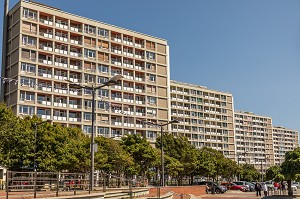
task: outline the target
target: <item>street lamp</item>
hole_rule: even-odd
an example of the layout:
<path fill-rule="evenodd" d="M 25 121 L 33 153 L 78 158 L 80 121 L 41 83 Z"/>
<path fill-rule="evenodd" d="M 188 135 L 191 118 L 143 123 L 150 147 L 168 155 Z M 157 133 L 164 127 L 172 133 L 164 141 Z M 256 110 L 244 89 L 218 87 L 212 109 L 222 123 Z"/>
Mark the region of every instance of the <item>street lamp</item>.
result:
<path fill-rule="evenodd" d="M 179 123 L 179 121 L 174 119 L 175 120 L 168 121 L 167 123 L 155 124 L 150 122 L 146 122 L 146 124 L 152 125 L 156 125 L 160 127 L 161 133 L 161 185 L 162 187 L 166 186 L 164 184 L 165 179 L 164 181 L 164 154 L 163 137 L 164 133 L 163 132 L 163 127 L 167 125 L 172 124 Z"/>
<path fill-rule="evenodd" d="M 69 87 L 77 88 L 82 89 L 90 89 L 92 92 L 92 123 L 91 142 L 91 157 L 90 176 L 90 190 L 91 192 L 94 186 L 94 144 L 94 129 L 95 111 L 95 96 L 96 90 L 100 89 L 106 86 L 110 86 L 117 85 L 119 82 L 123 77 L 122 75 L 116 75 L 111 78 L 106 82 L 105 82 L 100 85 L 96 85 L 92 84 L 91 86 L 85 85 L 77 84 L 71 81 L 67 81 L 69 82 Z"/>
<path fill-rule="evenodd" d="M 49 123 L 53 121 L 51 120 L 45 120 L 47 121 L 38 122 L 40 123 L 35 123 L 33 124 L 34 130 L 35 143 L 34 144 L 34 164 L 33 166 L 35 178 L 34 179 L 34 198 L 36 198 L 36 184 L 37 172 L 36 157 L 37 141 L 37 126 L 38 126 L 47 122 L 49 122 Z"/>

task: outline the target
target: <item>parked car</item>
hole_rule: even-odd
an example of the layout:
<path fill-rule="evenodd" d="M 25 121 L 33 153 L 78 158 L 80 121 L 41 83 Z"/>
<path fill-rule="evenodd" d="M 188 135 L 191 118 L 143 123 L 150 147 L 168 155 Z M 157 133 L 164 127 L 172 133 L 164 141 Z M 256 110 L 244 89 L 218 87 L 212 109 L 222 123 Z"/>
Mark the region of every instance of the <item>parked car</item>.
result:
<path fill-rule="evenodd" d="M 243 186 L 247 188 L 247 191 L 254 191 L 254 185 L 251 183 L 244 181 L 234 181 L 233 183 L 237 185 Z"/>
<path fill-rule="evenodd" d="M 213 187 L 215 192 L 215 193 L 220 194 L 220 193 L 224 193 L 228 190 L 226 186 L 219 185 L 216 183 L 205 181 L 201 181 L 203 182 L 196 182 L 192 184 L 202 185 L 206 185 L 207 184 L 209 188 L 208 192 L 211 192 Z"/>
<path fill-rule="evenodd" d="M 295 184 L 291 184 L 291 187 L 293 191 L 297 191 L 297 186 Z"/>
<path fill-rule="evenodd" d="M 247 187 L 239 185 L 237 185 L 233 183 L 227 182 L 229 183 L 223 183 L 220 185 L 226 186 L 228 190 L 239 190 L 244 192 L 247 191 Z"/>
<path fill-rule="evenodd" d="M 299 188 L 300 190 L 300 183 L 298 182 L 292 182 L 292 185 L 296 186 L 298 190 Z"/>
<path fill-rule="evenodd" d="M 270 190 L 274 190 L 274 183 L 271 181 L 266 181 L 265 183 L 267 186 L 269 191 Z"/>

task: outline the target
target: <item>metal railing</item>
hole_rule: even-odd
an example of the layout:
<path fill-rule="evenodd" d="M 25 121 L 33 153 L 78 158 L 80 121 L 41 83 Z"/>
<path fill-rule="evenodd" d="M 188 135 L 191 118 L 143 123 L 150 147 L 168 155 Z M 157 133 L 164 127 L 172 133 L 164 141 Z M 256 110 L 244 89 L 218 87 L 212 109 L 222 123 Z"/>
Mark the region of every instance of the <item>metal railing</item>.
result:
<path fill-rule="evenodd" d="M 132 199 L 132 191 L 133 187 L 143 187 L 147 185 L 144 181 L 140 181 L 137 179 L 129 179 L 111 174 L 99 173 L 94 173 L 94 186 L 92 190 L 90 187 L 89 180 L 90 176 L 89 173 L 75 173 L 53 172 L 33 172 L 35 171 L 27 172 L 11 171 L 7 171 L 7 179 L 4 186 L 3 186 L 6 190 L 6 199 L 11 198 L 29 198 L 52 197 L 78 195 L 90 194 L 92 192 L 105 192 L 109 190 L 118 190 L 127 193 Z"/>

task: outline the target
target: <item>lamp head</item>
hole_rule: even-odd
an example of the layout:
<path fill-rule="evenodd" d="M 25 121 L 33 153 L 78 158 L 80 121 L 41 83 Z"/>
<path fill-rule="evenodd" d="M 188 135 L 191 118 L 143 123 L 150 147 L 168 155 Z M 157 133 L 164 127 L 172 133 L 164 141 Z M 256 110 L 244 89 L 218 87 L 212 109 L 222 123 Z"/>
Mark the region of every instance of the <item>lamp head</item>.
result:
<path fill-rule="evenodd" d="M 108 80 L 108 81 L 104 83 L 104 85 L 109 86 L 117 85 L 119 82 L 119 80 L 123 79 L 123 76 L 121 75 L 117 75 L 115 76 L 114 76 Z"/>

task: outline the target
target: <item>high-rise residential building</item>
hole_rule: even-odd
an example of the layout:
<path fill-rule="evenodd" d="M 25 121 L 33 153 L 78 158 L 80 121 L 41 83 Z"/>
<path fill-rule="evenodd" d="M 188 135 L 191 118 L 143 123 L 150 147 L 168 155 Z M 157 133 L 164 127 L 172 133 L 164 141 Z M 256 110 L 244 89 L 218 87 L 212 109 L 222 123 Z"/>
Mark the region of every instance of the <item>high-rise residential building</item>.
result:
<path fill-rule="evenodd" d="M 280 126 L 274 126 L 273 129 L 273 133 L 274 151 L 275 161 L 275 165 L 279 165 L 284 162 L 285 158 L 285 153 L 289 151 L 291 151 L 298 147 L 299 147 L 299 142 L 298 140 L 299 136 L 299 132 L 295 130 L 288 129 Z"/>
<path fill-rule="evenodd" d="M 265 169 L 273 165 L 274 165 L 274 145 L 272 133 L 272 119 L 269 117 L 259 115 L 249 112 L 235 111 L 235 131 L 236 147 L 236 151 L 237 157 L 240 163 L 244 163 L 253 164 L 257 169 L 265 171 Z"/>
<path fill-rule="evenodd" d="M 172 133 L 177 136 L 186 136 L 191 143 L 198 148 L 205 146 L 221 151 L 226 155 L 235 154 L 234 119 L 233 95 L 229 93 L 212 90 L 205 87 L 171 80 L 170 86 L 171 104 L 171 115 L 172 119 L 177 119 L 181 122 L 178 124 L 172 124 L 171 129 Z"/>
<path fill-rule="evenodd" d="M 169 48 L 166 40 L 74 15 L 46 5 L 29 1 L 20 1 L 9 11 L 7 29 L 7 40 L 4 45 L 6 54 L 5 65 L 2 69 L 1 81 L 5 83 L 2 98 L 13 110 L 18 115 L 35 115 L 69 127 L 79 127 L 86 133 L 91 133 L 92 108 L 91 91 L 87 89 L 77 89 L 69 88 L 67 80 L 75 83 L 91 85 L 105 83 L 111 76 L 120 75 L 124 76 L 119 85 L 103 88 L 96 93 L 96 134 L 108 137 L 116 137 L 128 134 L 140 134 L 153 142 L 161 131 L 154 125 L 147 125 L 145 121 L 158 124 L 165 123 L 173 119 L 178 119 L 180 123 L 170 125 L 169 130 L 176 136 L 185 136 L 197 149 L 206 146 L 221 151 L 224 155 L 241 163 L 247 163 L 255 165 L 257 169 L 265 171 L 268 166 L 283 163 L 285 152 L 298 148 L 298 132 L 281 127 L 272 127 L 272 118 L 258 115 L 248 112 L 234 111 L 233 97 L 230 93 L 213 90 L 202 86 L 170 80 L 169 53 Z"/>
<path fill-rule="evenodd" d="M 65 12 L 59 9 L 31 1 L 19 1 L 9 12 L 7 35 L 6 64 L 2 76 L 10 79 L 5 83 L 4 99 L 17 115 L 37 115 L 44 119 L 50 119 L 56 123 L 60 123 L 66 126 L 82 128 L 84 132 L 90 133 L 92 129 L 91 124 L 91 91 L 87 89 L 81 90 L 68 88 L 67 79 L 75 83 L 90 84 L 100 84 L 107 81 L 111 77 L 115 75 L 122 75 L 121 85 L 106 87 L 98 91 L 96 95 L 96 134 L 110 137 L 133 133 L 140 134 L 150 139 L 155 139 L 160 130 L 153 126 L 148 126 L 142 121 L 150 121 L 154 123 L 168 122 L 169 116 L 168 108 L 169 100 L 169 48 L 166 40 L 100 22 Z"/>

